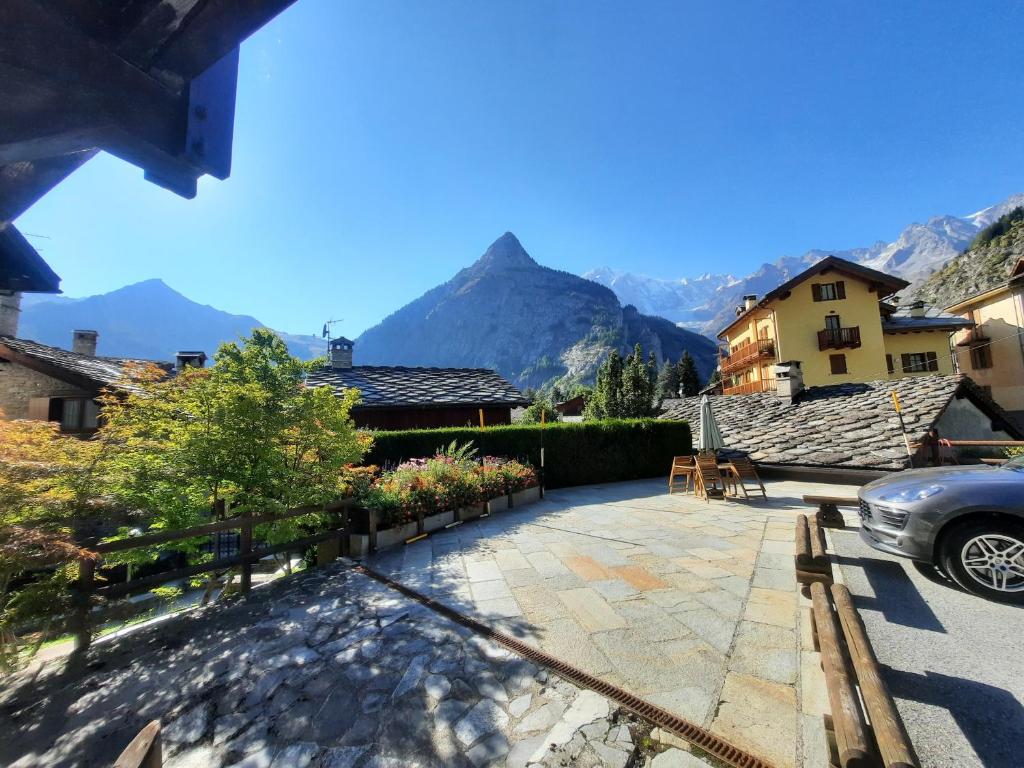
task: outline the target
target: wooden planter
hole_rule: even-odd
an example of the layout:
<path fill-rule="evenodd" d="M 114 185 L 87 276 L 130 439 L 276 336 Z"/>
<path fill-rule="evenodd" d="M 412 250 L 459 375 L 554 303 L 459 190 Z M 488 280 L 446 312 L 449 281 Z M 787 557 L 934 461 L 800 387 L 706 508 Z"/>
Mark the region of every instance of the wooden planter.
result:
<path fill-rule="evenodd" d="M 399 545 L 421 533 L 429 533 L 443 528 L 457 519 L 456 512 L 448 511 L 422 518 L 422 529 L 418 520 L 385 529 L 379 529 L 375 514 L 371 510 L 359 509 L 352 519 L 352 525 L 354 532 L 350 533 L 350 556 L 355 557 L 363 557 L 372 551 Z"/>
<path fill-rule="evenodd" d="M 485 503 L 480 503 L 461 508 L 457 511 L 455 520 L 466 521 L 475 519 L 481 517 L 487 511 Z"/>
<path fill-rule="evenodd" d="M 510 498 L 511 506 L 516 508 L 530 504 L 540 500 L 540 486 L 534 486 L 511 494 Z"/>

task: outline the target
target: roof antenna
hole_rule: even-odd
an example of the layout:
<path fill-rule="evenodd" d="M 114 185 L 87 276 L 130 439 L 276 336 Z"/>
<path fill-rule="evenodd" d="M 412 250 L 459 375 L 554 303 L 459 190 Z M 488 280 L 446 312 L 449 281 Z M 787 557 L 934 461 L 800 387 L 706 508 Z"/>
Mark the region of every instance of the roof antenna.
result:
<path fill-rule="evenodd" d="M 328 353 L 330 349 L 331 331 L 331 326 L 343 322 L 343 319 L 331 319 L 326 321 L 323 327 L 322 334 L 322 338 L 327 339 Z"/>

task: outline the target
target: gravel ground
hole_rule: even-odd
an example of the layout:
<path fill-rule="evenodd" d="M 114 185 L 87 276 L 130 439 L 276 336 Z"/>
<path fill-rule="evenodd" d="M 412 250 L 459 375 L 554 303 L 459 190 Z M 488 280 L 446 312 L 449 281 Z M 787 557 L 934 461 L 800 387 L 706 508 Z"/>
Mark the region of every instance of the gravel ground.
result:
<path fill-rule="evenodd" d="M 857 528 L 829 532 L 840 559 L 842 574 L 855 599 L 890 688 L 924 766 L 1007 768 L 1024 766 L 1024 657 L 1021 635 L 1024 619 L 1023 608 L 990 602 L 964 593 L 929 568 L 873 550 L 860 541 Z"/>

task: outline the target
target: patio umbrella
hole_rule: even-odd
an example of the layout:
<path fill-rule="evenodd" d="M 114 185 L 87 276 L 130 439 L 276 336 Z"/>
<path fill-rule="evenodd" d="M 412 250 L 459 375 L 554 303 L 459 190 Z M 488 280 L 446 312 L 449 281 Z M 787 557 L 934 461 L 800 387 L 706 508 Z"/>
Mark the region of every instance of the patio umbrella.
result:
<path fill-rule="evenodd" d="M 714 452 L 723 447 L 724 443 L 713 413 L 708 396 L 704 395 L 701 400 L 700 407 L 700 426 L 698 438 L 698 447 L 700 451 Z"/>

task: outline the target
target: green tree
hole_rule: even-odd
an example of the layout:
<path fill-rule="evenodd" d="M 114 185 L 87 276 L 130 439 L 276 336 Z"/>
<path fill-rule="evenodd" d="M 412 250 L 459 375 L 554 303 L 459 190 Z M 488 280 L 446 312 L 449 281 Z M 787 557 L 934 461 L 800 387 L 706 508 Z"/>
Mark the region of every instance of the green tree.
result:
<path fill-rule="evenodd" d="M 656 376 L 656 367 L 653 357 L 645 362 L 641 347 L 638 343 L 632 352 L 624 361 L 617 350 L 613 350 L 597 372 L 595 386 L 585 408 L 585 419 L 616 418 L 631 418 L 648 416 L 653 413 Z"/>
<path fill-rule="evenodd" d="M 98 440 L 114 448 L 110 453 L 109 470 L 115 495 L 129 508 L 139 510 L 143 524 L 153 529 L 175 529 L 197 524 L 219 517 L 270 513 L 305 504 L 319 504 L 337 497 L 344 489 L 344 465 L 360 461 L 369 443 L 356 432 L 348 413 L 359 397 L 354 389 L 338 398 L 328 387 L 305 387 L 305 377 L 323 361 L 303 362 L 290 355 L 284 342 L 271 331 L 259 328 L 241 344 L 223 344 L 216 354 L 213 367 L 205 369 L 188 368 L 174 378 L 144 382 L 126 397 L 107 396 Z M 295 538 L 302 526 L 317 522 L 314 516 L 305 516 L 262 527 L 257 535 L 271 543 Z M 146 562 L 156 551 L 135 550 L 125 553 L 125 562 Z M 194 556 L 200 541 L 191 542 Z"/>
<path fill-rule="evenodd" d="M 520 420 L 521 423 L 541 423 L 543 414 L 544 422 L 549 423 L 560 420 L 560 415 L 554 407 L 552 401 L 545 397 L 537 395 L 532 404 L 526 408 Z"/>
<path fill-rule="evenodd" d="M 661 400 L 679 397 L 680 382 L 679 377 L 679 369 L 677 365 L 666 360 L 662 366 L 659 372 L 656 384 L 656 390 L 657 398 Z"/>
<path fill-rule="evenodd" d="M 685 349 L 678 364 L 678 376 L 682 393 L 684 397 L 689 397 L 697 395 L 700 390 L 700 381 L 695 362 L 693 358 Z"/>

